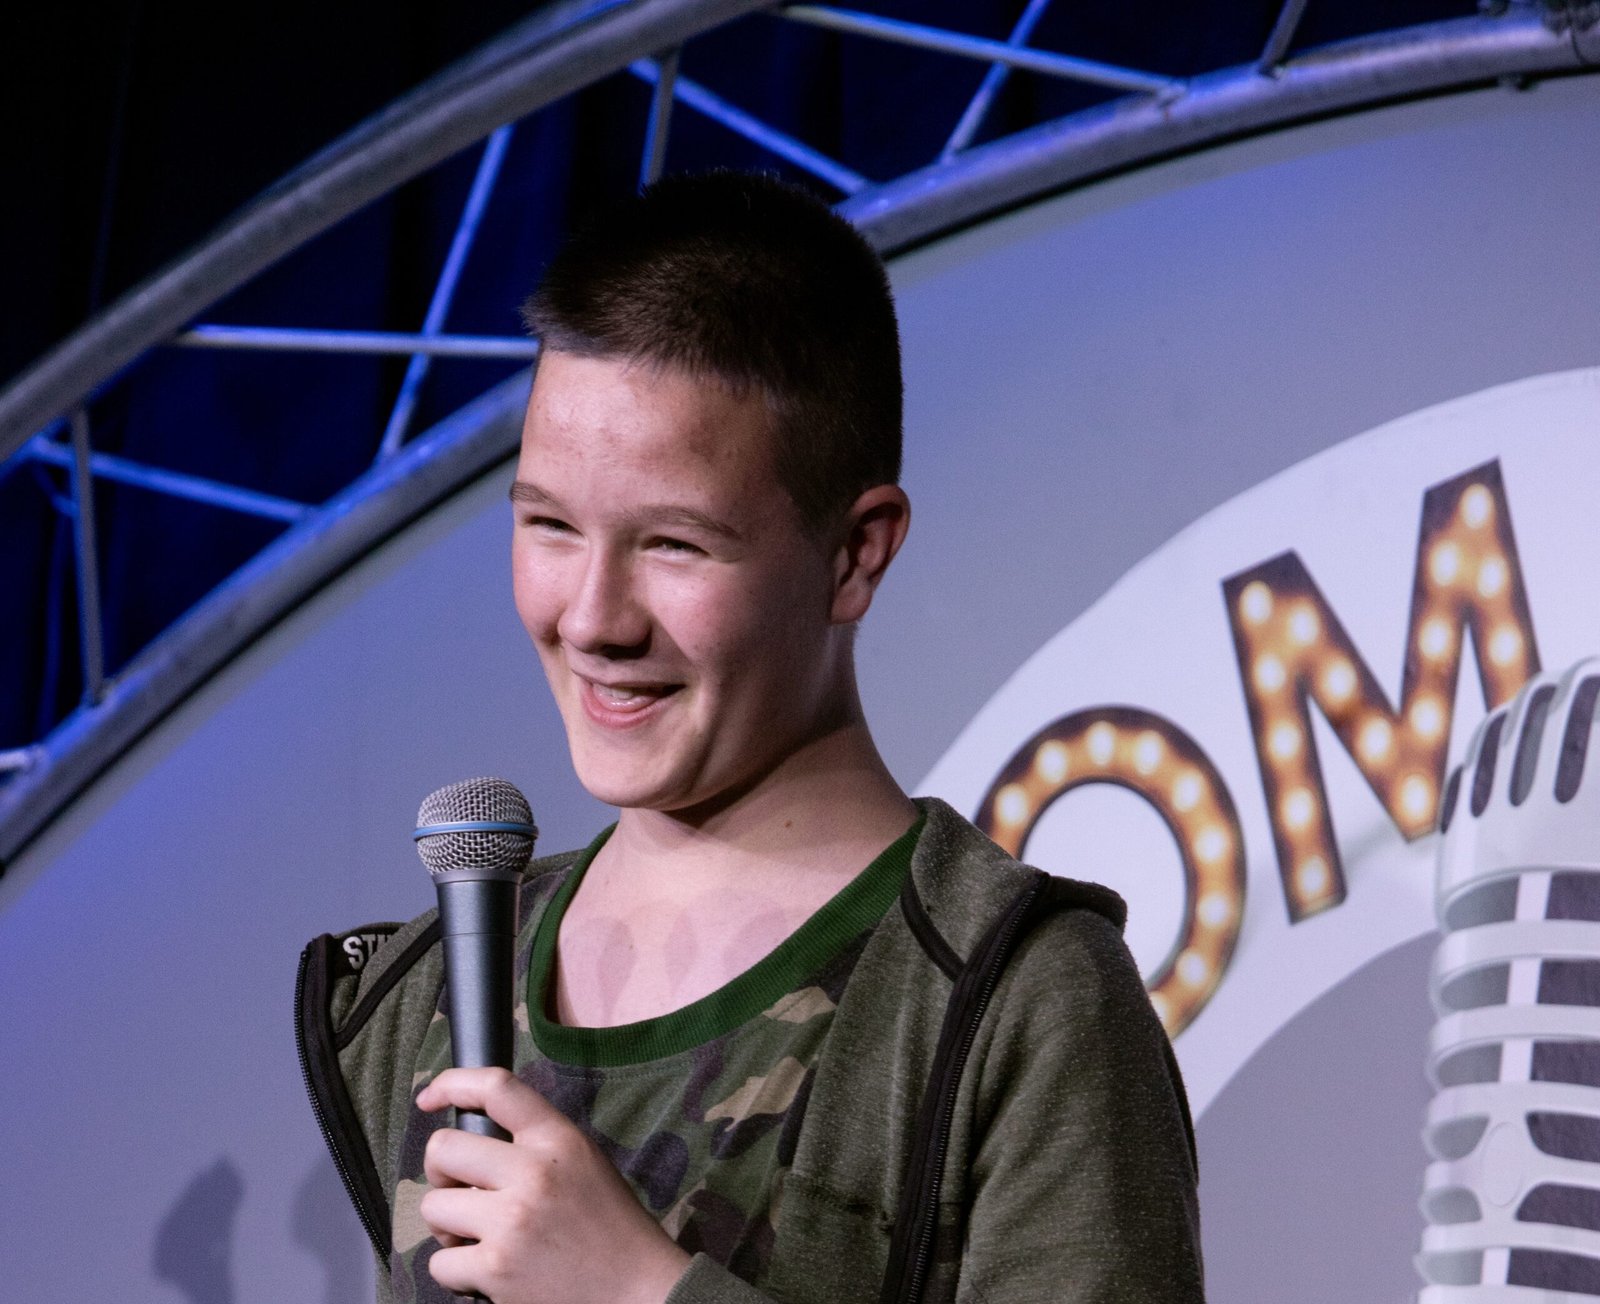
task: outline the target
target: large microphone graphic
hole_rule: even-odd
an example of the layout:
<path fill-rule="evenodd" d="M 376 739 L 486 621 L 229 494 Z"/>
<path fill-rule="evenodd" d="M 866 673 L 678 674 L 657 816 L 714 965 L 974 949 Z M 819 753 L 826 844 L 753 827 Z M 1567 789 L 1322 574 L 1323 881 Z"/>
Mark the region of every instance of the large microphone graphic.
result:
<path fill-rule="evenodd" d="M 512 1067 L 514 966 L 519 891 L 537 833 L 526 798 L 515 786 L 500 778 L 474 778 L 440 788 L 421 802 L 414 836 L 419 854 L 437 889 L 444 952 L 445 986 L 454 1064 L 459 1067 Z M 459 1111 L 457 1126 L 477 1134 L 506 1140 L 508 1135 L 481 1112 Z"/>
<path fill-rule="evenodd" d="M 1482 723 L 1445 791 L 1435 900 L 1443 936 L 1430 978 L 1438 1020 L 1430 1046 L 1429 1073 L 1436 1088 L 1423 1134 L 1431 1156 L 1421 1205 L 1428 1220 L 1417 1265 L 1427 1281 L 1418 1304 L 1600 1304 L 1600 660 L 1590 658 L 1559 675 L 1541 675 Z"/>

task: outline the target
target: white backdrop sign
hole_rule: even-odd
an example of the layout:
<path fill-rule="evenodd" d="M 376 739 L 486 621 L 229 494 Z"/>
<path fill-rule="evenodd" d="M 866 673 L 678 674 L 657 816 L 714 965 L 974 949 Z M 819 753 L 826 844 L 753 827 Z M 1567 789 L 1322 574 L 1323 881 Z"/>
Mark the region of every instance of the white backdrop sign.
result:
<path fill-rule="evenodd" d="M 1252 1053 L 1310 1002 L 1382 953 L 1434 928 L 1432 890 L 1436 819 L 1446 776 L 1488 706 L 1506 702 L 1541 665 L 1558 668 L 1600 648 L 1600 606 L 1591 577 L 1600 551 L 1600 369 L 1529 378 L 1411 414 L 1316 456 L 1219 507 L 1154 553 L 1031 657 L 977 715 L 923 785 L 979 820 L 997 839 L 1045 869 L 1113 884 L 1130 902 L 1130 941 L 1176 1043 L 1195 1110 L 1201 1113 Z M 1108 785 L 1129 796 L 1109 803 L 1092 791 Z"/>

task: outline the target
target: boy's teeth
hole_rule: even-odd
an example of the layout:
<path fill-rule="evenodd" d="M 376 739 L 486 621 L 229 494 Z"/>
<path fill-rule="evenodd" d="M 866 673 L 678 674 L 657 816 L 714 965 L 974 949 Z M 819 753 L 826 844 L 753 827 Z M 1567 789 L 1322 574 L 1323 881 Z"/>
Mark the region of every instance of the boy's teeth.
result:
<path fill-rule="evenodd" d="M 636 688 L 618 688 L 602 685 L 595 685 L 597 695 L 607 702 L 619 705 L 628 704 L 653 695 L 652 690 Z"/>

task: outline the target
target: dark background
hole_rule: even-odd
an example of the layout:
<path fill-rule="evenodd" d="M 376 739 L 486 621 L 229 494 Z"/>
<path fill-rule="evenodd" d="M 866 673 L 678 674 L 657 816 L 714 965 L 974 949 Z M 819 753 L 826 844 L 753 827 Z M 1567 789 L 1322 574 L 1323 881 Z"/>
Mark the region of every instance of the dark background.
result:
<path fill-rule="evenodd" d="M 80 324 L 188 248 L 264 188 L 360 121 L 538 7 L 495 0 L 459 5 L 348 0 L 219 6 L 109 0 L 29 6 L 3 20 L 4 312 L 0 314 L 0 381 L 8 381 Z M 156 349 L 134 364 L 90 406 L 94 448 L 312 504 L 327 499 L 372 463 L 406 360 Z M 983 65 L 808 28 L 756 14 L 694 41 L 684 53 L 683 73 L 877 182 L 932 162 L 986 71 Z M 588 209 L 636 185 L 649 87 L 621 74 L 520 123 L 445 329 L 457 333 L 512 334 L 520 330 L 516 311 L 562 232 Z M 203 314 L 206 322 L 408 331 L 419 329 L 477 161 L 475 147 L 349 218 Z M 16 458 L 0 471 L 0 749 L 35 741 L 74 708 L 82 696 L 72 535 L 62 472 Z M 100 481 L 96 488 L 107 669 L 111 674 L 285 527 L 276 523 Z M 1044 48 L 1180 77 L 1254 60 L 1277 17 L 1277 0 L 1085 5 L 1057 0 L 1031 41 Z M 1472 0 L 1328 0 L 1310 5 L 1293 48 L 1475 11 Z M 681 105 L 674 114 L 667 170 L 692 171 L 715 165 L 774 168 L 833 200 L 839 195 Z M 1011 77 L 979 141 L 1085 107 L 1116 93 L 1017 73 Z M 876 3 L 873 12 L 1003 39 L 1025 6 L 964 0 Z M 410 430 L 420 431 L 514 369 L 507 363 L 435 361 Z"/>

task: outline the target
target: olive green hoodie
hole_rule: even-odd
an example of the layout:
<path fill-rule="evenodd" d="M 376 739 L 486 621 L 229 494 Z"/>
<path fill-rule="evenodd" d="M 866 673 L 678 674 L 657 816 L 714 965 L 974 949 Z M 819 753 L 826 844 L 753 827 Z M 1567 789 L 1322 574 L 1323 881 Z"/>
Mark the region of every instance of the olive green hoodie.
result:
<path fill-rule="evenodd" d="M 696 1255 L 668 1304 L 870 1304 L 1023 1304 L 1198 1304 L 1203 1299 L 1193 1135 L 1176 1063 L 1121 936 L 1122 902 L 1106 889 L 1044 875 L 1013 860 L 943 802 L 922 799 L 926 819 L 899 902 L 874 930 L 845 988 L 816 1073 L 778 1217 L 768 1291 L 759 1293 L 705 1255 Z M 312 941 L 302 958 L 296 1005 L 301 1058 L 313 1107 L 378 1257 L 378 1299 L 389 1302 L 392 1201 L 423 1035 L 437 1011 L 443 975 L 436 917 L 432 911 L 405 925 L 378 925 Z M 529 880 L 570 868 L 575 852 L 533 862 Z"/>

